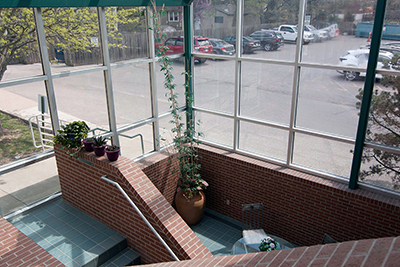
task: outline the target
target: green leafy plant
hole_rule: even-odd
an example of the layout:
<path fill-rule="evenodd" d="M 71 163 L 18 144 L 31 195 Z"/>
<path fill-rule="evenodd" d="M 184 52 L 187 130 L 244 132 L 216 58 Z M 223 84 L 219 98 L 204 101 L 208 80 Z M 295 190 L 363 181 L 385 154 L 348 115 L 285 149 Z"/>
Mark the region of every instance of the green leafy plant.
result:
<path fill-rule="evenodd" d="M 187 125 L 185 130 L 182 117 L 180 113 L 180 107 L 177 100 L 178 95 L 175 91 L 176 86 L 172 72 L 173 69 L 170 58 L 166 56 L 168 48 L 162 44 L 162 40 L 165 37 L 162 33 L 160 22 L 160 16 L 165 15 L 164 5 L 161 10 L 157 12 L 156 4 L 152 0 L 152 7 L 154 11 L 152 19 L 154 23 L 155 41 L 161 45 L 157 47 L 157 54 L 160 65 L 160 70 L 164 75 L 164 86 L 167 91 L 166 95 L 170 104 L 172 118 L 171 123 L 173 127 L 171 131 L 173 135 L 173 141 L 174 149 L 177 153 L 177 157 L 179 164 L 178 170 L 180 174 L 180 178 L 178 185 L 177 192 L 183 190 L 185 197 L 190 199 L 200 191 L 208 187 L 208 183 L 202 179 L 199 171 L 201 166 L 198 162 L 199 157 L 197 151 L 198 146 L 200 142 L 197 137 L 203 136 L 202 133 L 196 131 L 194 119 L 187 120 Z M 193 101 L 193 96 L 191 90 L 186 90 L 186 111 L 192 109 Z M 185 76 L 188 81 L 191 77 L 188 72 L 185 72 L 181 74 Z M 189 88 L 189 83 L 184 83 L 185 88 Z"/>
<path fill-rule="evenodd" d="M 61 130 L 58 130 L 58 134 L 53 138 L 54 144 L 60 144 L 62 149 L 64 148 L 73 149 L 75 148 L 75 152 L 67 151 L 68 155 L 69 154 L 76 157 L 83 147 L 81 141 L 86 137 L 88 132 L 90 129 L 88 125 L 83 121 L 75 121 L 68 124 L 61 126 Z"/>
<path fill-rule="evenodd" d="M 277 248 L 277 244 L 275 240 L 271 237 L 269 236 L 263 239 L 262 239 L 259 247 L 260 251 L 269 251 L 276 250 Z"/>
<path fill-rule="evenodd" d="M 107 141 L 106 143 L 106 138 L 102 137 L 103 136 L 99 136 L 94 138 L 93 146 L 96 147 L 100 147 L 106 145 Z"/>
<path fill-rule="evenodd" d="M 113 146 L 108 146 L 106 147 L 106 151 L 116 151 L 120 149 L 120 147 L 115 145 L 111 145 Z"/>

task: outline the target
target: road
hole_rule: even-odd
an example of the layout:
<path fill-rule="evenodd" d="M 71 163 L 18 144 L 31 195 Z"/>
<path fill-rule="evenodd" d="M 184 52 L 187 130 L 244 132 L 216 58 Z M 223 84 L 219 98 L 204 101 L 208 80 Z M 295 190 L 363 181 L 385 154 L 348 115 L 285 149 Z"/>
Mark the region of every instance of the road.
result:
<path fill-rule="evenodd" d="M 365 81 L 346 81 L 343 76 L 334 71 L 314 68 L 302 68 L 301 73 L 297 118 L 297 126 L 323 132 L 354 138 L 358 120 L 355 97 Z M 285 125 L 289 125 L 294 76 L 294 70 L 292 66 L 243 62 L 240 115 L 278 123 Z M 52 73 L 63 73 L 65 77 L 54 80 L 55 91 L 58 109 L 62 112 L 84 120 L 99 127 L 108 128 L 106 104 L 103 76 L 102 71 L 69 77 L 68 72 L 77 68 L 60 65 L 52 65 Z M 117 122 L 119 127 L 151 116 L 151 98 L 149 90 L 149 73 L 147 64 L 112 69 L 112 76 Z M 234 104 L 235 67 L 234 61 L 218 61 L 208 60 L 203 64 L 196 64 L 194 73 L 195 93 L 195 106 L 202 107 L 233 114 Z M 351 146 L 298 134 L 296 138 L 294 161 L 298 164 L 325 170 L 341 175 L 348 176 L 351 159 Z M 248 123 L 240 123 L 240 148 L 286 161 L 288 133 L 283 130 L 273 129 Z M 358 48 L 366 43 L 366 39 L 349 36 L 341 36 L 325 42 L 304 45 L 302 58 L 304 62 L 327 64 L 338 64 L 338 58 L 349 50 Z M 233 120 L 206 114 L 198 114 L 198 118 L 205 122 L 200 126 L 207 139 L 229 145 L 233 144 Z M 295 44 L 286 44 L 281 49 L 271 52 L 257 51 L 244 57 L 294 61 Z M 36 102 L 39 94 L 46 94 L 42 81 L 32 84 L 9 87 L 1 89 L 24 97 Z M 15 65 L 9 66 L 3 81 L 18 77 L 40 74 L 41 70 L 40 64 L 32 65 Z M 169 107 L 162 84 L 162 74 L 158 72 L 157 76 L 159 108 L 160 113 L 167 111 Z M 174 62 L 174 71 L 181 98 L 183 104 L 183 78 L 180 74 L 183 70 L 182 62 Z M 149 136 L 145 139 L 146 144 L 151 143 L 151 129 L 145 127 L 131 133 L 143 132 Z M 168 120 L 163 120 L 161 126 L 168 128 Z M 378 90 L 383 88 L 376 84 Z"/>

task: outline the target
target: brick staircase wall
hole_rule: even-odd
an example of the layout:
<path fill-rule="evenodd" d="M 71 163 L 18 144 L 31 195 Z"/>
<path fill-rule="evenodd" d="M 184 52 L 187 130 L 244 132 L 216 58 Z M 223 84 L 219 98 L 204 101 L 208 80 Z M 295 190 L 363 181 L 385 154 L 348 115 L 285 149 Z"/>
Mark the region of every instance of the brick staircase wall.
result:
<path fill-rule="evenodd" d="M 24 234 L 2 217 L 0 215 L 0 266 L 30 266 L 45 267 L 49 266 L 56 267 L 64 265 L 45 250 Z"/>
<path fill-rule="evenodd" d="M 182 260 L 209 257 L 213 257 L 209 251 L 175 211 L 170 204 L 136 163 L 129 159 L 122 156 L 116 162 L 111 162 L 105 157 L 96 157 L 93 152 L 83 152 L 78 159 L 71 157 L 60 146 L 55 146 L 56 159 L 63 199 L 67 202 L 126 237 L 130 248 L 140 254 L 143 263 L 151 263 L 173 261 L 172 257 L 159 241 L 116 187 L 99 178 L 106 175 L 121 186 L 175 253 Z"/>
<path fill-rule="evenodd" d="M 156 264 L 160 267 L 166 266 L 171 267 L 190 267 L 221 266 L 239 267 L 248 266 L 272 267 L 285 266 L 312 266 L 317 267 L 321 266 L 328 267 L 346 266 L 357 267 L 374 267 L 378 266 L 387 267 L 399 266 L 400 254 L 400 237 L 394 238 L 390 238 L 372 239 L 356 241 L 347 241 L 347 242 L 298 248 L 246 254 L 235 255 L 219 257 L 196 259 L 188 261 Z"/>

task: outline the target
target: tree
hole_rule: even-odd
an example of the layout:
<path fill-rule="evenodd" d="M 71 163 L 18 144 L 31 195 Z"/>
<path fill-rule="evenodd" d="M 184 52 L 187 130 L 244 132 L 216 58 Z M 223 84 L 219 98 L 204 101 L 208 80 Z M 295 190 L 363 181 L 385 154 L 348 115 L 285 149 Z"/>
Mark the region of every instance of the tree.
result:
<path fill-rule="evenodd" d="M 42 14 L 46 37 L 46 41 L 54 47 L 60 48 L 70 51 L 89 51 L 98 44 L 92 40 L 100 35 L 98 33 L 97 13 L 95 8 L 42 8 Z M 28 45 L 37 43 L 32 9 L 24 8 L 1 8 L 0 13 L 0 80 L 2 79 L 7 67 L 18 55 L 31 52 L 33 47 Z M 137 8 L 115 8 L 111 7 L 106 9 L 106 14 L 108 37 L 117 40 L 121 38 L 118 29 L 118 25 L 127 24 L 137 24 L 139 20 L 140 14 Z M 110 46 L 122 47 L 122 44 L 110 44 Z"/>
<path fill-rule="evenodd" d="M 393 76 L 385 75 L 380 82 L 386 87 L 392 87 L 392 90 L 386 91 L 380 91 L 376 90 L 373 95 L 371 103 L 370 117 L 367 132 L 367 139 L 377 143 L 387 145 L 393 147 L 400 147 L 400 76 Z M 360 179 L 363 180 L 372 175 L 387 175 L 391 177 L 394 189 L 400 189 L 400 154 L 391 153 L 376 149 L 364 148 L 363 163 L 370 163 L 369 169 L 360 171 Z M 390 64 L 393 69 L 400 70 L 400 57 L 397 53 L 392 59 Z M 360 100 L 362 99 L 362 89 L 356 97 Z M 360 106 L 360 102 L 356 104 Z"/>

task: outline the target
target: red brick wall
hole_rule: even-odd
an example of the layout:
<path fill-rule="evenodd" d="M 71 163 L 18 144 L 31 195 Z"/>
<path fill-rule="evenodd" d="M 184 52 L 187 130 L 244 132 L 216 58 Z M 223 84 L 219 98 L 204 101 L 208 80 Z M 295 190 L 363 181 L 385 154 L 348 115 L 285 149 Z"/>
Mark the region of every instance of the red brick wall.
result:
<path fill-rule="evenodd" d="M 201 158 L 202 176 L 210 185 L 206 191 L 207 208 L 241 222 L 241 204 L 250 203 L 264 203 L 264 228 L 266 232 L 283 238 L 299 246 L 319 244 L 326 232 L 333 238 L 342 241 L 396 236 L 400 236 L 400 201 L 365 189 L 350 190 L 346 184 L 325 179 L 295 171 L 284 167 L 271 164 L 208 146 L 202 145 L 199 151 Z"/>
<path fill-rule="evenodd" d="M 128 246 L 140 254 L 143 263 L 149 263 L 169 261 L 174 260 L 170 255 L 116 187 L 100 179 L 104 175 L 120 184 L 127 194 L 143 213 L 180 259 L 189 259 L 213 256 L 171 206 L 165 198 L 138 166 L 131 160 L 121 156 L 116 162 L 111 162 L 105 157 L 96 157 L 93 152 L 81 153 L 80 158 L 94 165 L 93 166 L 67 155 L 65 151 L 56 146 L 55 153 L 63 199 L 72 205 L 120 233 L 128 239 Z"/>
<path fill-rule="evenodd" d="M 164 196 L 171 205 L 174 205 L 174 199 L 176 191 L 177 186 L 177 182 L 179 178 L 179 172 L 174 171 L 178 165 L 176 160 L 170 158 L 168 153 L 160 153 L 148 158 L 137 162 L 138 165 L 158 189 Z"/>
<path fill-rule="evenodd" d="M 3 218 L 0 216 L 0 266 L 39 266 L 43 267 L 50 266 L 56 267 L 57 266 L 65 266 L 45 250 Z"/>
<path fill-rule="evenodd" d="M 389 238 L 373 239 L 331 244 L 272 251 L 228 256 L 198 259 L 177 263 L 168 263 L 156 264 L 160 267 L 187 267 L 222 266 L 264 266 L 268 266 L 272 267 L 279 266 L 318 266 L 335 267 L 339 266 L 366 267 L 374 267 L 378 266 L 387 267 L 399 266 L 400 252 L 400 237 L 395 238 Z"/>

